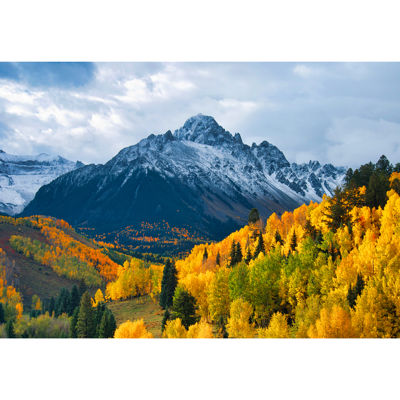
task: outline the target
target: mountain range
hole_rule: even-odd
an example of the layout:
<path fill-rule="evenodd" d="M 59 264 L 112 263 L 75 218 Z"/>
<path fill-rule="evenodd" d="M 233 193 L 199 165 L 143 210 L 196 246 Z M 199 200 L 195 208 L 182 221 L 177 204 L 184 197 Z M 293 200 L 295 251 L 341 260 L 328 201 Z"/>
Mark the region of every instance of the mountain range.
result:
<path fill-rule="evenodd" d="M 280 214 L 286 210 L 292 210 L 304 202 L 320 201 L 324 193 L 331 195 L 335 187 L 343 182 L 346 171 L 345 167 L 336 167 L 331 164 L 321 165 L 317 160 L 302 164 L 290 163 L 277 147 L 266 141 L 249 146 L 243 142 L 239 133 L 233 135 L 217 123 L 213 117 L 200 114 L 188 119 L 181 128 L 158 135 L 152 134 L 134 145 L 123 149 L 105 164 L 80 166 L 77 170 L 68 164 L 71 171 L 62 175 L 39 189 L 34 198 L 23 211 L 22 215 L 42 214 L 64 219 L 76 226 L 94 228 L 98 232 L 116 231 L 127 226 L 139 227 L 146 223 L 166 222 L 172 227 L 182 227 L 211 239 L 219 239 L 246 223 L 249 210 L 256 206 L 264 218 L 274 212 Z"/>
<path fill-rule="evenodd" d="M 52 156 L 44 153 L 37 155 L 12 155 L 0 150 L 0 212 L 10 215 L 14 215 L 20 213 L 24 208 L 34 197 L 40 187 L 50 182 L 59 176 L 82 166 L 82 162 L 72 162 L 60 156 Z"/>

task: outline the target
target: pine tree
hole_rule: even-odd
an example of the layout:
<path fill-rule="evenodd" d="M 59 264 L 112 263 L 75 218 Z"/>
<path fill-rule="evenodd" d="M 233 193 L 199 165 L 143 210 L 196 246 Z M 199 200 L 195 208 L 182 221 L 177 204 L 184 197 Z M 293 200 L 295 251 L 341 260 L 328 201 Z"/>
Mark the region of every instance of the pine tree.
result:
<path fill-rule="evenodd" d="M 359 273 L 357 276 L 356 286 L 355 284 L 354 289 L 351 284 L 348 289 L 347 298 L 350 308 L 354 308 L 357 299 L 359 295 L 361 295 L 365 285 L 364 281 L 361 275 Z"/>
<path fill-rule="evenodd" d="M 102 318 L 99 326 L 99 330 L 98 337 L 101 338 L 110 338 L 114 337 L 114 335 L 116 328 L 116 323 L 115 318 L 112 312 L 106 307 L 102 316 Z"/>
<path fill-rule="evenodd" d="M 79 307 L 80 306 L 76 307 L 72 315 L 70 326 L 70 334 L 71 338 L 77 338 L 77 326 L 79 311 Z"/>
<path fill-rule="evenodd" d="M 99 337 L 99 330 L 103 315 L 105 314 L 105 305 L 104 303 L 100 303 L 94 308 L 95 312 L 94 311 L 95 318 L 95 322 L 96 330 L 95 337 Z"/>
<path fill-rule="evenodd" d="M 294 252 L 296 250 L 297 244 L 297 237 L 295 231 L 293 231 L 293 234 L 291 240 L 290 247 L 292 252 Z"/>
<path fill-rule="evenodd" d="M 257 208 L 252 208 L 250 212 L 248 218 L 248 223 L 249 225 L 257 223 L 260 219 L 260 216 L 258 211 Z"/>
<path fill-rule="evenodd" d="M 75 285 L 74 285 L 71 291 L 70 300 L 70 302 L 71 316 L 77 306 L 78 308 L 80 304 L 80 296 L 78 287 Z"/>
<path fill-rule="evenodd" d="M 55 316 L 57 317 L 63 313 L 66 313 L 70 315 L 71 311 L 71 302 L 70 293 L 67 288 L 63 288 L 61 291 L 59 296 L 56 301 L 55 308 Z"/>
<path fill-rule="evenodd" d="M 236 260 L 235 264 L 240 263 L 242 261 L 243 257 L 241 246 L 239 241 L 236 245 L 236 257 L 235 262 Z"/>
<path fill-rule="evenodd" d="M 55 311 L 55 301 L 54 297 L 51 297 L 49 303 L 48 310 L 50 317 Z"/>
<path fill-rule="evenodd" d="M 195 298 L 191 295 L 182 287 L 178 286 L 176 289 L 173 299 L 172 310 L 172 319 L 180 318 L 182 323 L 188 330 L 189 326 L 195 324 L 199 319 L 196 313 L 196 302 Z"/>
<path fill-rule="evenodd" d="M 114 334 L 117 327 L 115 317 L 113 313 L 110 309 L 106 308 L 107 312 L 107 329 L 106 331 L 107 337 L 112 338 L 114 337 Z"/>
<path fill-rule="evenodd" d="M 0 324 L 6 323 L 5 322 L 5 315 L 3 305 L 4 304 L 0 303 Z"/>
<path fill-rule="evenodd" d="M 314 240 L 315 240 L 316 233 L 316 229 L 315 228 L 311 223 L 309 219 L 306 220 L 305 229 L 306 235 L 310 237 Z"/>
<path fill-rule="evenodd" d="M 167 259 L 166 263 L 163 270 L 163 275 L 162 279 L 161 286 L 160 298 L 159 303 L 162 308 L 167 308 L 167 293 L 168 289 L 167 289 L 170 272 L 171 267 L 171 263 L 169 259 Z"/>
<path fill-rule="evenodd" d="M 164 270 L 163 275 L 161 286 L 160 301 L 160 306 L 165 309 L 171 306 L 172 304 L 175 289 L 177 285 L 177 273 L 176 268 L 174 263 L 169 260 L 167 260 Z"/>
<path fill-rule="evenodd" d="M 282 244 L 283 242 L 282 238 L 278 230 L 276 230 L 275 235 L 275 239 L 276 243 L 278 243 Z"/>
<path fill-rule="evenodd" d="M 14 329 L 14 321 L 10 319 L 7 323 L 6 326 L 6 333 L 8 338 L 16 338 L 15 332 Z"/>
<path fill-rule="evenodd" d="M 204 249 L 203 258 L 203 263 L 205 263 L 207 261 L 208 257 L 208 255 L 207 248 Z"/>
<path fill-rule="evenodd" d="M 260 233 L 259 231 L 258 240 L 257 246 L 254 253 L 253 258 L 256 259 L 260 253 L 265 253 L 265 250 L 263 238 L 261 231 Z"/>
<path fill-rule="evenodd" d="M 87 286 L 83 278 L 80 282 L 79 287 L 79 292 L 81 298 L 83 295 L 87 290 Z"/>
<path fill-rule="evenodd" d="M 216 265 L 220 266 L 220 255 L 219 250 L 216 257 Z"/>
<path fill-rule="evenodd" d="M 76 328 L 77 330 L 77 334 L 78 338 L 90 338 L 95 337 L 96 329 L 94 312 L 92 307 L 90 294 L 86 291 L 82 296 L 79 311 L 77 324 Z"/>

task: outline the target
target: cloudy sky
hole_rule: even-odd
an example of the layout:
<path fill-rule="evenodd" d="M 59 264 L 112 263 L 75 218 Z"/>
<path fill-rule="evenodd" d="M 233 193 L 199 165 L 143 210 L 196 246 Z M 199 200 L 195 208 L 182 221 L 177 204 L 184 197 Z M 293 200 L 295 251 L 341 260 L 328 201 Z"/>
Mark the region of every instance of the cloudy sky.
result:
<path fill-rule="evenodd" d="M 393 162 L 400 162 L 400 63 L 95 63 L 0 63 L 0 148 L 11 154 L 35 154 L 43 152 L 61 155 L 72 160 L 80 160 L 86 163 L 104 163 L 122 148 L 133 144 L 152 133 L 156 134 L 179 128 L 190 116 L 200 113 L 211 115 L 227 130 L 240 133 L 245 143 L 268 141 L 278 146 L 291 162 L 306 162 L 312 159 L 353 167 L 371 160 L 375 161 L 384 153 Z"/>

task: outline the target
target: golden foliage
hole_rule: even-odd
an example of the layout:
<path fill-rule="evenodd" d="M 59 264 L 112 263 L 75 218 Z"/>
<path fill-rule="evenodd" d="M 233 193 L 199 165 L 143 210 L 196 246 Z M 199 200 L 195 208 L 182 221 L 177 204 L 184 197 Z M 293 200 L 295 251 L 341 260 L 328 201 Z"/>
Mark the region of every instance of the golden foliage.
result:
<path fill-rule="evenodd" d="M 143 319 L 139 319 L 132 322 L 129 320 L 121 324 L 115 331 L 114 338 L 153 338 L 153 335 L 149 332 L 148 332 L 144 323 Z"/>

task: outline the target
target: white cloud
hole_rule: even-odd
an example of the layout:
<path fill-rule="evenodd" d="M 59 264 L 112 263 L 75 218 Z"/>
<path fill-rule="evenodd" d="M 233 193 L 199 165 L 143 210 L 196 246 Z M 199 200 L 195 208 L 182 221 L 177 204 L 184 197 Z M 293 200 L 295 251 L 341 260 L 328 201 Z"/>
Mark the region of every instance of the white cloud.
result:
<path fill-rule="evenodd" d="M 0 97 L 10 103 L 28 104 L 32 105 L 35 101 L 43 96 L 43 92 L 31 91 L 28 90 L 21 85 L 0 81 Z"/>

